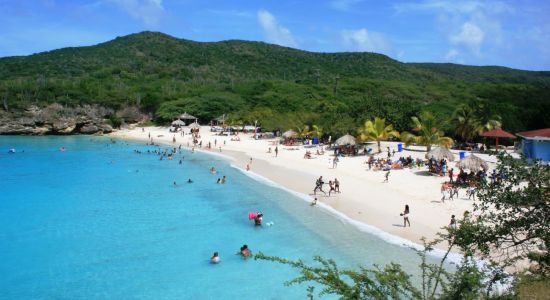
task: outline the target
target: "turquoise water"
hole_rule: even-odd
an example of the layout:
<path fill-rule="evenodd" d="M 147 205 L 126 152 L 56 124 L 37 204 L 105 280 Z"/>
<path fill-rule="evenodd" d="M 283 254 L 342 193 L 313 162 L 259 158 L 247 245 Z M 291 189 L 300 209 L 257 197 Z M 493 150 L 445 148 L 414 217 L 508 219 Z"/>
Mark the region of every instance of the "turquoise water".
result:
<path fill-rule="evenodd" d="M 145 153 L 157 147 L 122 142 L 112 143 L 105 137 L 0 137 L 0 299 L 236 299 L 247 297 L 258 299 L 305 299 L 307 285 L 286 287 L 282 284 L 298 273 L 289 267 L 264 261 L 244 260 L 235 254 L 243 244 L 248 244 L 251 250 L 311 262 L 313 254 L 335 259 L 343 266 L 383 264 L 393 261 L 403 264 L 407 270 L 415 270 L 418 260 L 412 250 L 387 243 L 373 235 L 362 232 L 347 223 L 283 190 L 252 179 L 232 167 L 222 158 L 199 153 L 182 152 L 183 165 L 176 160 L 159 160 L 158 156 Z M 252 225 L 246 216 L 249 211 L 263 211 L 265 221 L 273 221 L 275 226 L 259 228 Z M 218 265 L 210 265 L 209 258 L 214 251 L 219 251 L 222 262 Z M 214 182 L 222 175 L 227 175 L 228 183 L 220 186 Z M 217 167 L 219 174 L 213 175 L 208 171 L 211 166 Z M 16 148 L 18 153 L 7 154 L 9 148 Z M 195 183 L 187 184 L 187 178 L 192 178 Z M 65 146 L 66 152 L 58 151 Z"/>

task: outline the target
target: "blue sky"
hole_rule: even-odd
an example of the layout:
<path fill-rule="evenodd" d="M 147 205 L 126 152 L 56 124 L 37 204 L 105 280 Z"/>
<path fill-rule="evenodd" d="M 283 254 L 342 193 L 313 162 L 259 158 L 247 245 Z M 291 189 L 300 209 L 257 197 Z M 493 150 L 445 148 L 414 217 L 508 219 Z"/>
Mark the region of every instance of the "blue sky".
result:
<path fill-rule="evenodd" d="M 200 41 L 216 41 L 230 39 L 257 40 L 312 51 L 324 52 L 365 51 L 382 53 L 403 62 L 450 62 L 475 65 L 500 65 L 529 70 L 550 70 L 550 1 L 513 1 L 407 0 L 387 1 L 365 0 L 330 0 L 326 1 L 260 0 L 211 1 L 201 0 L 0 0 L 0 56 L 25 55 L 63 47 L 90 45 L 109 40 L 119 36 L 146 30 L 160 31 L 176 37 Z"/>

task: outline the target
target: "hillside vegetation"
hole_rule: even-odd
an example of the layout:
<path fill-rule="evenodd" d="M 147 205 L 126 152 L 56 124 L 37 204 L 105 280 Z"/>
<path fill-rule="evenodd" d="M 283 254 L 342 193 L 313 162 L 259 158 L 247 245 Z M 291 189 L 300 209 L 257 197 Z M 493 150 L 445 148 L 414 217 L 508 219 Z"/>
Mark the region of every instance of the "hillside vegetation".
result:
<path fill-rule="evenodd" d="M 0 58 L 0 98 L 6 108 L 18 110 L 31 104 L 42 105 L 54 103 L 70 106 L 93 103 L 117 109 L 133 105 L 152 114 L 157 122 L 166 123 L 183 110 L 198 116 L 204 123 L 226 112 L 235 120 L 252 122 L 257 119 L 266 129 L 284 129 L 305 124 L 319 124 L 327 133 L 338 134 L 352 132 L 366 120 L 376 116 L 385 118 L 400 131 L 410 129 L 410 117 L 426 110 L 432 111 L 440 120 L 449 120 L 457 105 L 473 100 L 486 102 L 491 114 L 499 114 L 502 118 L 503 128 L 513 132 L 528 129 L 550 127 L 550 120 L 546 113 L 550 108 L 550 72 L 532 72 L 499 67 L 478 67 L 448 64 L 408 64 L 399 62 L 383 55 L 371 53 L 314 53 L 259 42 L 229 41 L 206 43 L 177 39 L 161 33 L 143 32 L 122 37 L 94 46 L 61 49 L 22 57 Z M 451 132 L 451 125 L 447 123 L 446 131 Z"/>

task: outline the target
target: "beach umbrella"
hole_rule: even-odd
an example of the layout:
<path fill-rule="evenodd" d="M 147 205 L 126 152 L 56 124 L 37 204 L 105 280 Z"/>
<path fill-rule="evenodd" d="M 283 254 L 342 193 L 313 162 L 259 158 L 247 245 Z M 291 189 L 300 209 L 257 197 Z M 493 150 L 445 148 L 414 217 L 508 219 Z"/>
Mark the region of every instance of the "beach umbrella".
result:
<path fill-rule="evenodd" d="M 194 129 L 199 129 L 200 127 L 201 126 L 197 123 L 193 123 L 189 125 L 189 128 Z"/>
<path fill-rule="evenodd" d="M 183 121 L 178 119 L 178 120 L 173 121 L 171 124 L 171 125 L 176 126 L 183 126 L 185 125 L 185 121 L 184 123 Z"/>
<path fill-rule="evenodd" d="M 457 161 L 456 167 L 460 168 L 461 169 L 467 169 L 473 171 L 477 171 L 481 168 L 485 170 L 489 169 L 488 168 L 488 164 L 480 158 L 472 154 L 472 155 L 466 157 L 458 162 Z"/>
<path fill-rule="evenodd" d="M 184 120 L 194 120 L 198 119 L 196 117 L 189 114 L 185 112 L 183 114 L 179 116 L 179 119 Z"/>
<path fill-rule="evenodd" d="M 293 138 L 297 136 L 297 133 L 296 132 L 292 130 L 289 130 L 285 132 L 281 135 L 285 138 Z"/>
<path fill-rule="evenodd" d="M 354 145 L 356 145 L 356 138 L 348 134 L 346 134 L 335 141 L 335 144 L 339 146 Z"/>
<path fill-rule="evenodd" d="M 449 161 L 453 161 L 455 157 L 453 153 L 448 149 L 443 147 L 437 147 L 426 153 L 425 158 L 429 159 L 433 157 L 434 159 L 439 161 L 440 160 L 445 159 Z"/>
<path fill-rule="evenodd" d="M 489 131 L 483 132 L 479 135 L 485 137 L 494 137 L 496 140 L 496 148 L 498 149 L 499 142 L 499 138 L 512 138 L 512 139 L 516 138 L 516 136 L 501 129 L 494 129 Z"/>

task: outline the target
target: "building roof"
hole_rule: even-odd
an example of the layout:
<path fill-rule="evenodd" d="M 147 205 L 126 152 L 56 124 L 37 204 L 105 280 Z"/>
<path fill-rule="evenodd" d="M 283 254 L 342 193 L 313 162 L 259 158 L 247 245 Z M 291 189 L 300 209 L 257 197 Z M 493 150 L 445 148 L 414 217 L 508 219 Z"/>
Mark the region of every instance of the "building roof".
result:
<path fill-rule="evenodd" d="M 550 140 L 550 128 L 543 128 L 545 129 L 541 129 L 523 132 L 517 133 L 518 136 L 528 139 Z"/>
<path fill-rule="evenodd" d="M 480 134 L 480 136 L 488 137 L 507 138 L 516 138 L 516 136 L 501 129 L 492 129 L 494 130 L 487 131 Z"/>

